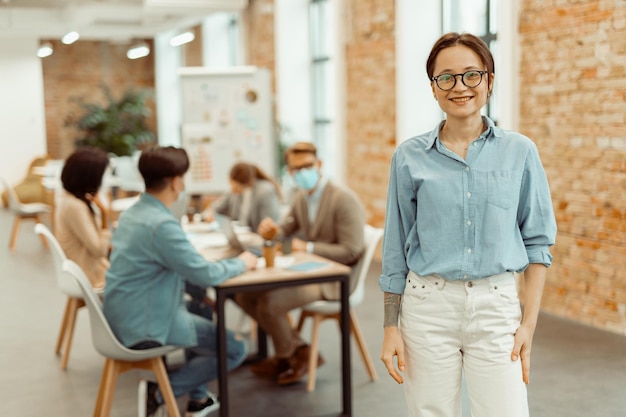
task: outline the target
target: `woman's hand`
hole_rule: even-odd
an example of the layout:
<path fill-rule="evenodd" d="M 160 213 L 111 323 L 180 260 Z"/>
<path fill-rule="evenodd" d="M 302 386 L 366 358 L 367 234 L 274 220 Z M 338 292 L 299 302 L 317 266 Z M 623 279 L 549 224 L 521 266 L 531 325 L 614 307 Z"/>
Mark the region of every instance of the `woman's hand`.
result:
<path fill-rule="evenodd" d="M 205 209 L 207 210 L 202 211 L 201 216 L 203 222 L 207 222 L 209 223 L 215 221 L 215 215 L 213 211 L 209 209 Z"/>
<path fill-rule="evenodd" d="M 96 194 L 87 193 L 85 196 L 86 200 L 95 205 L 99 210 L 101 214 L 102 229 L 107 229 L 108 227 L 107 220 L 108 216 L 108 212 L 105 206 L 96 192 Z"/>
<path fill-rule="evenodd" d="M 384 336 L 382 350 L 380 358 L 387 369 L 390 376 L 399 384 L 403 384 L 403 378 L 398 371 L 402 372 L 406 369 L 404 355 L 404 345 L 399 330 L 397 326 L 384 327 Z M 394 363 L 394 355 L 397 359 L 398 369 L 395 368 Z"/>
<path fill-rule="evenodd" d="M 519 357 L 521 360 L 523 379 L 524 383 L 528 384 L 529 382 L 531 349 L 534 331 L 535 330 L 523 325 L 516 330 L 515 336 L 514 347 L 511 356 L 511 360 L 516 361 Z"/>

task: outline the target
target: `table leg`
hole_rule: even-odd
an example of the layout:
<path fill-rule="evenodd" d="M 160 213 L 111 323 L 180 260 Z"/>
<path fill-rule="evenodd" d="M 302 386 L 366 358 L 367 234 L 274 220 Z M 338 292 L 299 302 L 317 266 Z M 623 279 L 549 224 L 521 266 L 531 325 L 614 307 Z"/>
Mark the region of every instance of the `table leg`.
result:
<path fill-rule="evenodd" d="M 267 336 L 265 332 L 261 327 L 262 326 L 257 325 L 257 357 L 262 360 L 263 359 L 267 358 Z"/>
<path fill-rule="evenodd" d="M 352 389 L 351 384 L 350 331 L 349 300 L 349 283 L 348 279 L 343 279 L 341 282 L 341 311 L 342 367 L 342 372 L 343 416 L 349 417 L 352 416 L 352 410 L 351 393 Z"/>
<path fill-rule="evenodd" d="M 226 334 L 225 317 L 224 307 L 226 298 L 222 291 L 216 288 L 216 304 L 217 326 L 217 339 L 218 389 L 218 393 L 220 404 L 219 413 L 220 417 L 228 417 L 229 413 L 228 404 L 227 367 L 226 352 L 226 342 L 227 338 Z"/>

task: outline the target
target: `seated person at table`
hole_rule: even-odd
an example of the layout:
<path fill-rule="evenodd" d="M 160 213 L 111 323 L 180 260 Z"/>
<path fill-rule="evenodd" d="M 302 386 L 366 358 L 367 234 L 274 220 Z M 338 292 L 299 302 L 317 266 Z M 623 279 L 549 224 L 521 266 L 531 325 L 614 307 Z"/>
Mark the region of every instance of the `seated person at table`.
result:
<path fill-rule="evenodd" d="M 292 241 L 292 250 L 313 253 L 349 266 L 358 262 L 364 248 L 363 232 L 365 221 L 364 209 L 354 193 L 335 184 L 320 174 L 321 164 L 314 144 L 299 141 L 284 152 L 288 170 L 300 190 L 295 196 L 287 216 L 278 225 L 270 218 L 263 219 L 257 232 L 267 239 L 280 239 L 297 235 Z M 317 300 L 336 300 L 340 298 L 340 287 L 338 283 L 326 284 L 315 284 L 284 288 L 268 291 L 239 293 L 234 297 L 244 311 L 254 318 L 266 333 L 271 336 L 275 350 L 275 356 L 253 365 L 250 369 L 258 376 L 274 379 L 282 385 L 298 382 L 307 373 L 310 348 L 292 327 L 287 315 L 289 311 Z M 324 361 L 320 358 L 319 365 Z"/>
<path fill-rule="evenodd" d="M 64 191 L 61 197 L 59 205 L 55 213 L 55 235 L 67 258 L 72 260 L 80 266 L 94 287 L 99 288 L 104 286 L 106 271 L 109 265 L 108 256 L 110 245 L 111 234 L 107 227 L 107 212 L 98 195 L 104 173 L 109 163 L 107 153 L 98 148 L 86 147 L 77 150 L 68 157 L 64 164 L 61 176 L 61 180 Z M 98 216 L 93 206 L 98 208 Z"/>
<path fill-rule="evenodd" d="M 280 188 L 276 182 L 258 166 L 244 162 L 238 162 L 230 169 L 229 180 L 231 191 L 227 193 L 212 205 L 212 211 L 228 216 L 233 220 L 238 220 L 241 226 L 249 226 L 251 230 L 256 231 L 262 219 L 268 217 L 275 220 L 279 219 L 280 202 L 282 198 Z M 212 220 L 212 212 L 208 209 L 203 216 L 208 221 Z"/>
<path fill-rule="evenodd" d="M 166 147 L 148 150 L 142 153 L 138 166 L 146 187 L 138 202 L 122 213 L 112 241 L 111 265 L 107 273 L 104 300 L 104 313 L 113 331 L 122 344 L 132 349 L 143 349 L 166 345 L 186 347 L 187 362 L 180 368 L 168 374 L 175 397 L 189 393 L 188 412 L 196 416 L 203 416 L 216 408 L 216 400 L 208 390 L 207 383 L 217 377 L 216 326 L 211 322 L 186 310 L 183 294 L 186 280 L 202 287 L 213 286 L 255 267 L 257 258 L 247 251 L 235 258 L 212 262 L 200 255 L 188 240 L 179 222 L 169 209 L 184 190 L 184 175 L 189 167 L 188 155 L 182 148 Z M 227 365 L 229 370 L 238 366 L 245 359 L 246 351 L 244 342 L 236 339 L 232 332 L 227 332 Z M 149 415 L 155 414 L 162 401 L 156 382 L 148 382 L 147 410 Z"/>

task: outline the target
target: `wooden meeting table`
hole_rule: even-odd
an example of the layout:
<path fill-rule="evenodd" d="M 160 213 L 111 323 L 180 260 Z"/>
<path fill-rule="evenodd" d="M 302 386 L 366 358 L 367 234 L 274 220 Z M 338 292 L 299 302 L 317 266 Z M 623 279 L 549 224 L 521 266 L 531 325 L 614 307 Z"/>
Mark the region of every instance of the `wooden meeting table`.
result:
<path fill-rule="evenodd" d="M 302 252 L 293 252 L 290 256 L 294 257 L 294 263 L 286 268 L 275 267 L 269 268 L 261 268 L 246 272 L 238 277 L 232 278 L 215 287 L 216 301 L 216 313 L 218 341 L 217 347 L 218 363 L 218 393 L 220 404 L 220 417 L 229 417 L 228 376 L 226 350 L 225 300 L 239 292 L 269 290 L 283 287 L 331 282 L 339 282 L 341 287 L 341 329 L 342 395 L 343 409 L 339 416 L 352 417 L 352 402 L 350 340 L 349 295 L 349 279 L 351 268 L 316 255 Z M 318 262 L 326 265 L 305 271 L 297 270 L 297 266 L 308 262 Z M 266 337 L 258 337 L 259 346 L 258 351 L 260 356 L 265 357 L 267 353 Z M 213 248 L 202 252 L 204 256 L 210 259 L 215 259 L 219 256 Z"/>

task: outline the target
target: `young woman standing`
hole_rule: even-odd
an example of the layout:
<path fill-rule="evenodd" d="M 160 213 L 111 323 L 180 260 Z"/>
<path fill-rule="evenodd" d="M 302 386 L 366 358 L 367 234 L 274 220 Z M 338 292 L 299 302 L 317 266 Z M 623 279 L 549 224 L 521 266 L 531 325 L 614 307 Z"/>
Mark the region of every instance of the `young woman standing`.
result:
<path fill-rule="evenodd" d="M 492 93 L 495 75 L 494 60 L 486 44 L 471 34 L 448 33 L 442 36 L 432 48 L 426 67 L 433 95 L 446 117 L 433 131 L 412 138 L 401 144 L 394 154 L 391 167 L 383 249 L 383 268 L 379 283 L 385 294 L 384 338 L 381 357 L 393 379 L 404 384 L 409 415 L 413 417 L 458 417 L 461 413 L 461 376 L 465 375 L 473 415 L 483 417 L 528 417 L 528 409 L 525 383 L 529 382 L 530 354 L 547 268 L 551 263 L 550 247 L 555 242 L 556 226 L 547 179 L 535 144 L 523 135 L 496 127 L 481 111 Z M 522 315 L 517 290 L 517 277 L 522 271 L 525 283 L 524 311 Z"/>

